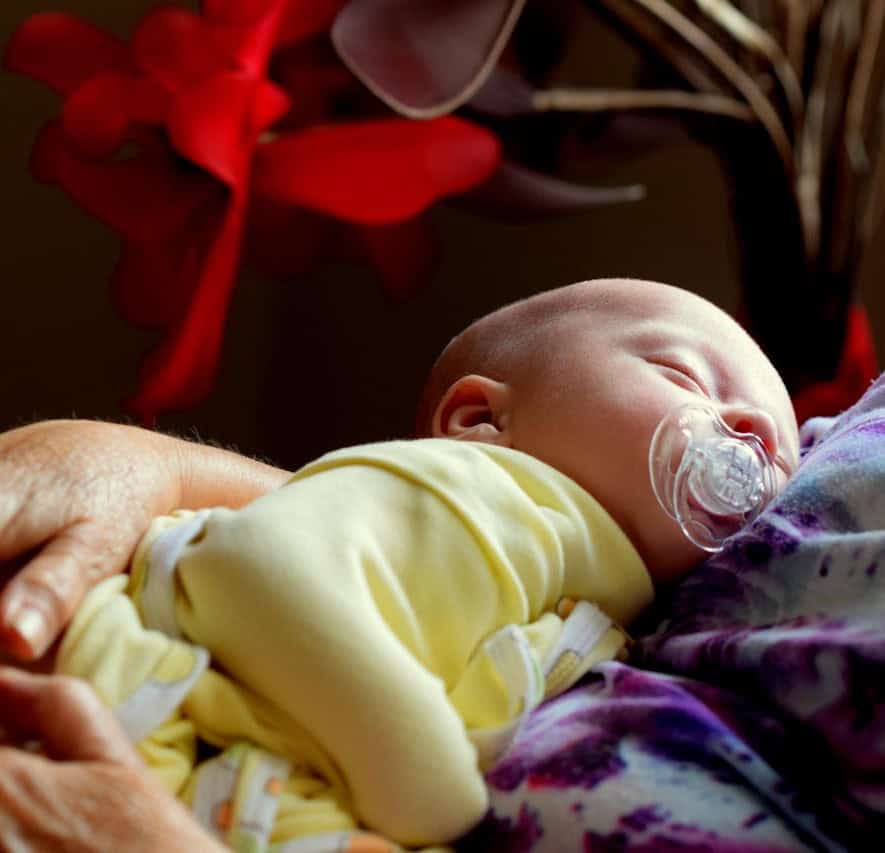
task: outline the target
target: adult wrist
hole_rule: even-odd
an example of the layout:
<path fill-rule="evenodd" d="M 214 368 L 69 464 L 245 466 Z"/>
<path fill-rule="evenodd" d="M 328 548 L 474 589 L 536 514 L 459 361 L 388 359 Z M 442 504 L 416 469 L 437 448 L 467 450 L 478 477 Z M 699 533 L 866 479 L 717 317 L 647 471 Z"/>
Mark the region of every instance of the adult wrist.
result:
<path fill-rule="evenodd" d="M 177 503 L 173 508 L 193 509 L 219 505 L 235 508 L 242 506 L 256 498 L 283 485 L 291 476 L 290 472 L 232 451 L 187 440 L 163 436 L 170 443 L 170 452 L 166 454 L 169 461 L 171 480 L 176 491 Z"/>

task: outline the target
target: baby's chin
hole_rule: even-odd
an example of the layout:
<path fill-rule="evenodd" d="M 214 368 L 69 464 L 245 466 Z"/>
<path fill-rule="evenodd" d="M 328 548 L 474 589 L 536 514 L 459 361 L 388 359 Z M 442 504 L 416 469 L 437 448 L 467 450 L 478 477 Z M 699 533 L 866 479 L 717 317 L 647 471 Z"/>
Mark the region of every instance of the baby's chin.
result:
<path fill-rule="evenodd" d="M 708 556 L 707 552 L 690 542 L 676 523 L 665 516 L 659 530 L 652 536 L 647 536 L 645 542 L 639 544 L 638 548 L 655 585 L 668 585 L 679 580 Z"/>
<path fill-rule="evenodd" d="M 775 475 L 776 479 L 775 494 L 778 495 L 783 491 L 789 481 L 790 476 L 780 464 L 775 464 Z"/>

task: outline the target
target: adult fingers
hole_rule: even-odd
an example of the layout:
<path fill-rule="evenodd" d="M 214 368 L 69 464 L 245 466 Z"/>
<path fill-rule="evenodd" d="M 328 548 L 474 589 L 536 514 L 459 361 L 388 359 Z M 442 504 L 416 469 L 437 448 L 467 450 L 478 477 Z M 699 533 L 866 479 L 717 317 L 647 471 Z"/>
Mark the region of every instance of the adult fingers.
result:
<path fill-rule="evenodd" d="M 119 570 L 119 560 L 108 559 L 105 541 L 97 524 L 90 522 L 80 522 L 60 531 L 9 580 L 0 597 L 0 647 L 23 660 L 34 660 L 42 655 L 67 623 L 88 588 L 101 578 Z"/>
<path fill-rule="evenodd" d="M 5 575 L 10 566 L 20 570 L 8 582 L 0 597 L 0 649 L 27 661 L 43 653 L 75 609 L 87 587 L 123 567 L 152 516 L 168 512 L 180 503 L 180 483 L 176 449 L 180 442 L 134 427 L 85 421 L 47 421 L 0 434 L 0 573 Z"/>
<path fill-rule="evenodd" d="M 20 739 L 37 739 L 49 757 L 62 761 L 97 761 L 139 768 L 143 762 L 114 716 L 85 682 L 71 677 L 55 675 L 38 675 L 7 667 L 0 667 L 0 726 L 15 734 Z"/>
<path fill-rule="evenodd" d="M 102 762 L 83 762 L 59 763 L 15 749 L 0 747 L 0 850 L 16 852 L 65 850 L 69 853 L 151 853 L 158 850 L 192 853 L 224 853 L 224 848 L 207 835 L 188 812 L 143 768 L 135 769 Z"/>

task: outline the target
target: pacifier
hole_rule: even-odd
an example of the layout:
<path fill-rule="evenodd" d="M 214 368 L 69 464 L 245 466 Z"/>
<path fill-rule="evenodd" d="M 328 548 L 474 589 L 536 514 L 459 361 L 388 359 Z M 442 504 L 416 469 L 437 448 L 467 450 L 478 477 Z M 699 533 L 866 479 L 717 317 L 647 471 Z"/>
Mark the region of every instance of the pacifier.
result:
<path fill-rule="evenodd" d="M 688 404 L 672 410 L 656 428 L 649 449 L 649 470 L 654 493 L 665 512 L 679 524 L 683 532 L 692 543 L 709 552 L 719 551 L 725 539 L 757 517 L 776 492 L 776 475 L 773 461 L 758 436 L 734 431 L 722 420 L 714 408 L 695 404 Z"/>

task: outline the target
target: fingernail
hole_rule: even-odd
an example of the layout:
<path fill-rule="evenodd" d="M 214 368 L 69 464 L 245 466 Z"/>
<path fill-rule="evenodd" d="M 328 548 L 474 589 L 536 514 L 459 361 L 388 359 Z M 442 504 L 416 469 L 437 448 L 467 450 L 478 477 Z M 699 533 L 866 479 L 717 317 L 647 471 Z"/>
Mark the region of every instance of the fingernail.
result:
<path fill-rule="evenodd" d="M 45 617 L 37 608 L 26 605 L 19 609 L 10 621 L 11 627 L 27 645 L 34 655 L 42 653 L 47 627 Z"/>

